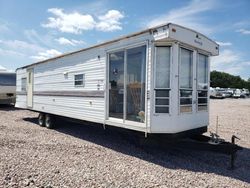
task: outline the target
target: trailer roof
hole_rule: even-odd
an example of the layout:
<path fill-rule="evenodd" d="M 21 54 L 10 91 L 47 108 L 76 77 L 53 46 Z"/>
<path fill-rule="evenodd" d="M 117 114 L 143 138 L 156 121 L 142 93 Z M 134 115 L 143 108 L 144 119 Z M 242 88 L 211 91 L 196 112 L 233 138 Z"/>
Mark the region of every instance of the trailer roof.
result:
<path fill-rule="evenodd" d="M 158 28 L 167 26 L 172 25 L 176 25 L 176 26 L 184 28 L 197 33 L 197 34 L 201 35 L 211 41 L 218 45 L 218 44 L 204 35 L 196 31 L 179 25 L 171 23 L 167 23 L 160 25 L 150 28 L 137 32 L 127 35 L 125 35 L 121 37 L 111 40 L 95 45 L 89 47 L 74 51 L 67 53 L 62 54 L 58 56 L 57 56 L 44 60 L 33 63 L 19 68 L 17 68 L 17 70 L 20 69 L 25 68 L 39 64 L 47 62 L 51 60 L 53 60 L 66 56 L 74 54 L 80 52 L 88 50 L 94 48 L 99 47 L 116 42 L 124 39 L 129 38 L 140 35 L 145 33 L 150 32 Z"/>

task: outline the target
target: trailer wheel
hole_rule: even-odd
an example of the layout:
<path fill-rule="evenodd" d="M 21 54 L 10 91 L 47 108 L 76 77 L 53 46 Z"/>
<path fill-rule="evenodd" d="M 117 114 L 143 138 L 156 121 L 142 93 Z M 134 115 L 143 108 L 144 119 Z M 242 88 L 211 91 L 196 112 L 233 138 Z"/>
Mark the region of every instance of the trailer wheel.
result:
<path fill-rule="evenodd" d="M 54 119 L 52 115 L 48 114 L 46 114 L 45 117 L 45 126 L 50 129 L 54 128 Z"/>
<path fill-rule="evenodd" d="M 38 124 L 42 127 L 46 126 L 45 125 L 45 115 L 43 113 L 39 113 L 38 120 Z"/>

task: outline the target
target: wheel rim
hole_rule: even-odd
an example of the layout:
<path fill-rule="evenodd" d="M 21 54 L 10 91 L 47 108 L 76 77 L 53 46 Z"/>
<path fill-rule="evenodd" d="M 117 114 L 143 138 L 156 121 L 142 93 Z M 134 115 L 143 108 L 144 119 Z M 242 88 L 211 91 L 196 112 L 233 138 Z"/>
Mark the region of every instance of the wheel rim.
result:
<path fill-rule="evenodd" d="M 51 122 L 50 119 L 50 117 L 48 115 L 46 118 L 46 126 L 49 127 Z"/>
<path fill-rule="evenodd" d="M 43 125 L 43 115 L 40 114 L 38 118 L 38 121 L 39 125 Z"/>

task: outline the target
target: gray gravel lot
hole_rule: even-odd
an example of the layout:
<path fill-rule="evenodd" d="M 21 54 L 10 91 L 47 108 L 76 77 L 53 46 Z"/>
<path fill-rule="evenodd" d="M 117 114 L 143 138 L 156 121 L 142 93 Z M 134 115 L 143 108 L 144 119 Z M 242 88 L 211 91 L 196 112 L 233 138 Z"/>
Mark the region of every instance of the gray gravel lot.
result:
<path fill-rule="evenodd" d="M 242 139 L 237 143 L 245 148 L 238 153 L 238 157 L 236 163 L 237 168 L 233 171 L 229 170 L 229 156 L 208 152 L 204 152 L 176 149 L 162 150 L 144 149 L 132 143 L 115 131 L 109 130 L 104 132 L 100 126 L 82 125 L 70 123 L 64 123 L 54 130 L 50 130 L 40 127 L 36 123 L 37 113 L 4 106 L 0 106 L 0 187 L 250 187 L 250 99 L 225 99 L 223 100 L 211 100 L 211 105 L 210 130 L 215 131 L 216 116 L 219 115 L 219 134 L 227 140 L 230 140 L 232 134 L 235 134 Z"/>

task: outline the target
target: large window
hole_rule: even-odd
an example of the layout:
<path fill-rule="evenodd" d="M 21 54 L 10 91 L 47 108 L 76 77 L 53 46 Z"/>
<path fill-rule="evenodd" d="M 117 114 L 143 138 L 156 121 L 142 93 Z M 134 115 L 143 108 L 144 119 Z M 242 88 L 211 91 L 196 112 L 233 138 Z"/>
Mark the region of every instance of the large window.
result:
<path fill-rule="evenodd" d="M 198 111 L 207 110 L 208 94 L 208 58 L 207 56 L 202 54 L 198 54 L 197 69 L 197 91 L 198 107 Z"/>
<path fill-rule="evenodd" d="M 14 73 L 0 73 L 0 85 L 3 86 L 15 86 L 16 84 L 16 74 Z"/>
<path fill-rule="evenodd" d="M 193 81 L 192 83 L 193 76 L 192 78 L 193 73 L 192 68 L 193 70 L 193 63 L 192 65 L 193 60 L 192 55 L 193 57 L 193 52 L 189 50 L 182 48 L 180 48 L 180 55 L 179 74 L 179 86 L 180 108 L 180 112 L 183 113 L 188 112 L 192 112 L 192 92 L 193 90 L 192 85 Z"/>
<path fill-rule="evenodd" d="M 158 46 L 160 47 L 156 47 L 156 52 L 155 61 L 156 59 L 155 66 L 155 113 L 169 113 L 169 106 L 170 86 L 170 47 L 168 46 Z"/>
<path fill-rule="evenodd" d="M 21 78 L 21 91 L 26 91 L 27 80 L 26 76 L 25 78 Z"/>

